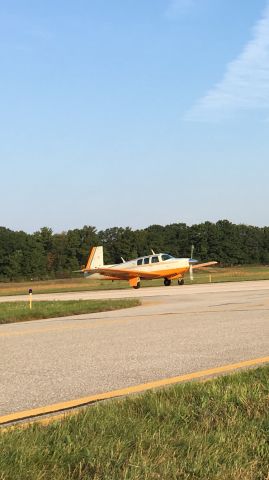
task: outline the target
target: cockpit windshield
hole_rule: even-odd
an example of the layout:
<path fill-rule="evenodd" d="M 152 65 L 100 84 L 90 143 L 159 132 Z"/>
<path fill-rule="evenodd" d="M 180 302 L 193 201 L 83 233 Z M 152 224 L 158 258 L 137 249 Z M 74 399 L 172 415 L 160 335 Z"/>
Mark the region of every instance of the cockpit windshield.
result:
<path fill-rule="evenodd" d="M 162 254 L 161 256 L 161 260 L 164 261 L 174 258 L 170 255 L 168 254 Z"/>

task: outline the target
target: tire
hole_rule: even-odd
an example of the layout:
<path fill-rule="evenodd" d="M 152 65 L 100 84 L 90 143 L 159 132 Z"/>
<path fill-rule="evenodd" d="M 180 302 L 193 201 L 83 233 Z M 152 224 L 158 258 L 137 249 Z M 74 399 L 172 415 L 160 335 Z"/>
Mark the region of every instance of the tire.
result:
<path fill-rule="evenodd" d="M 178 285 L 184 285 L 184 283 L 185 283 L 183 278 L 178 280 Z"/>
<path fill-rule="evenodd" d="M 170 286 L 171 284 L 171 280 L 167 278 L 164 278 L 164 285 L 166 286 Z"/>
<path fill-rule="evenodd" d="M 138 282 L 136 286 L 132 287 L 135 289 L 139 289 L 141 286 L 140 282 Z"/>

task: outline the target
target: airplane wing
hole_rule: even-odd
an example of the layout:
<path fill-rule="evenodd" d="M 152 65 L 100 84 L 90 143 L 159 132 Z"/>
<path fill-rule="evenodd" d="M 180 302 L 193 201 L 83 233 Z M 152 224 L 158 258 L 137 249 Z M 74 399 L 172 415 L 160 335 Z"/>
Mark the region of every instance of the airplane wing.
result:
<path fill-rule="evenodd" d="M 153 272 L 148 272 L 136 270 L 136 271 L 133 270 L 109 268 L 98 268 L 91 271 L 93 273 L 99 273 L 102 275 L 124 279 L 128 280 L 128 279 L 140 277 L 143 278 L 148 278 L 150 279 L 155 278 L 159 278 L 161 274 L 156 274 Z"/>
<path fill-rule="evenodd" d="M 214 261 L 205 263 L 199 264 L 197 264 L 192 266 L 193 269 L 197 269 L 205 267 L 207 267 L 218 264 L 218 262 Z"/>

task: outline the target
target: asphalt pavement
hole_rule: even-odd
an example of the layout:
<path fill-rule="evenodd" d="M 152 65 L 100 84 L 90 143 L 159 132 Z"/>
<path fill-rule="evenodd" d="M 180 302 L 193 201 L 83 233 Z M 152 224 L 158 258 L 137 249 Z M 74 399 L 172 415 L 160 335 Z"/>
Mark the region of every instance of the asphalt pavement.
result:
<path fill-rule="evenodd" d="M 0 416 L 12 413 L 74 399 L 188 373 L 269 355 L 269 281 L 150 288 L 125 290 L 37 295 L 36 299 L 120 298 L 137 296 L 142 299 L 142 306 L 124 310 L 4 325 L 0 326 L 1 359 L 0 364 Z M 7 301 L 8 297 L 2 297 L 0 301 Z"/>

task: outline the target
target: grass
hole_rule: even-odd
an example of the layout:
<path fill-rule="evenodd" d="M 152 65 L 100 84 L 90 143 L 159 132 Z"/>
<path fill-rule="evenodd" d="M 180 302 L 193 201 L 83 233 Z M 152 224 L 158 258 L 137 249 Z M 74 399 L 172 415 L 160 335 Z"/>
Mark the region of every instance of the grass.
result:
<path fill-rule="evenodd" d="M 123 299 L 119 300 L 96 300 L 62 301 L 34 301 L 30 310 L 28 302 L 12 302 L 0 303 L 0 324 L 5 324 L 9 323 L 47 318 L 62 317 L 62 316 L 75 315 L 120 309 L 140 305 L 139 299 Z"/>
<path fill-rule="evenodd" d="M 212 267 L 208 270 L 200 270 L 194 271 L 194 281 L 190 282 L 187 275 L 187 283 L 208 283 L 211 281 L 212 283 L 229 282 L 244 281 L 269 280 L 269 266 L 263 266 L 242 266 L 222 268 L 223 267 Z"/>
<path fill-rule="evenodd" d="M 122 281 L 114 281 L 114 282 L 102 280 L 90 280 L 83 278 L 76 278 L 32 281 L 33 280 L 18 282 L 0 282 L 0 296 L 9 295 L 15 295 L 28 294 L 28 289 L 31 288 L 35 294 L 44 293 L 87 291 L 89 291 L 119 289 L 130 288 L 128 282 Z"/>
<path fill-rule="evenodd" d="M 0 433 L 0 480 L 172 480 L 265 480 L 269 478 L 269 366 L 259 368 L 231 375 L 202 383 L 190 383 L 152 392 L 148 392 L 142 395 L 95 405 L 86 409 L 79 414 L 51 424 L 46 427 L 36 424 L 25 429 L 17 429 Z"/>
<path fill-rule="evenodd" d="M 83 278 L 74 278 L 70 279 L 37 281 L 11 282 L 0 282 L 0 296 L 9 295 L 27 294 L 29 288 L 32 288 L 34 293 L 43 293 L 87 291 L 105 290 L 130 288 L 127 281 L 119 281 L 91 280 Z M 191 282 L 187 273 L 185 280 L 186 284 L 196 284 L 213 282 L 211 283 L 251 280 L 262 280 L 269 279 L 269 267 L 265 266 L 236 266 L 238 267 L 223 268 L 219 267 L 211 268 L 207 271 L 194 271 L 194 281 Z M 142 282 L 142 287 L 158 286 L 163 285 L 163 279 Z M 178 283 L 172 282 L 176 285 Z"/>

